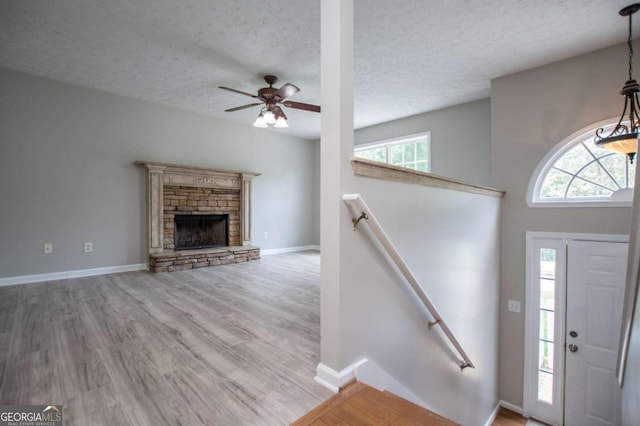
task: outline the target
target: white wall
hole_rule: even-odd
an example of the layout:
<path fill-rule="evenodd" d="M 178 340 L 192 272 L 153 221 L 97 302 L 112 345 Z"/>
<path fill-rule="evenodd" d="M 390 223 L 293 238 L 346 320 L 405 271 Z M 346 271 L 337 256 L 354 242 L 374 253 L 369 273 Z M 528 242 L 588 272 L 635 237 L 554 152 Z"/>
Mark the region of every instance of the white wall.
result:
<path fill-rule="evenodd" d="M 455 361 L 459 359 L 438 329 L 428 331 L 427 322 L 432 319 L 401 276 L 388 262 L 373 243 L 365 220 L 345 238 L 344 252 L 349 254 L 344 264 L 345 273 L 341 293 L 341 354 L 346 366 L 362 358 L 372 360 L 435 411 L 463 425 L 481 425 L 488 418 L 498 401 L 498 324 L 500 199 L 448 190 L 366 178 L 355 178 L 354 192 L 361 194 L 453 332 L 476 365 L 475 369 L 467 368 L 461 373 Z"/>
<path fill-rule="evenodd" d="M 431 132 L 431 173 L 458 179 L 480 185 L 490 185 L 491 135 L 490 100 L 484 99 L 472 102 L 396 120 L 365 128 L 359 129 L 355 132 L 355 144 L 357 145 L 429 131 Z"/>
<path fill-rule="evenodd" d="M 0 69 L 0 193 L 2 197 L 0 220 L 3 226 L 0 242 L 0 277 L 5 277 L 141 263 L 146 263 L 145 172 L 132 164 L 135 159 L 261 173 L 254 181 L 253 194 L 253 243 L 265 249 L 313 244 L 314 191 L 313 186 L 314 145 L 311 141 L 281 134 L 274 131 L 233 124 L 202 115 L 6 70 Z M 94 254 L 84 254 L 82 250 L 84 240 L 94 242 Z M 44 242 L 54 243 L 54 254 L 43 255 Z M 269 233 L 269 240 L 263 240 L 264 231 Z"/>
<path fill-rule="evenodd" d="M 500 325 L 500 395 L 502 399 L 517 406 L 522 406 L 525 314 L 507 312 L 507 299 L 525 301 L 525 231 L 554 231 L 586 233 L 629 234 L 630 208 L 563 208 L 541 209 L 529 208 L 526 203 L 527 185 L 535 168 L 549 150 L 572 133 L 595 122 L 619 116 L 624 99 L 618 94 L 627 77 L 627 52 L 625 44 L 615 46 L 538 68 L 492 80 L 491 110 L 492 132 L 491 156 L 492 174 L 491 185 L 507 191 L 503 205 Z M 636 40 L 635 47 L 640 49 L 640 44 Z"/>

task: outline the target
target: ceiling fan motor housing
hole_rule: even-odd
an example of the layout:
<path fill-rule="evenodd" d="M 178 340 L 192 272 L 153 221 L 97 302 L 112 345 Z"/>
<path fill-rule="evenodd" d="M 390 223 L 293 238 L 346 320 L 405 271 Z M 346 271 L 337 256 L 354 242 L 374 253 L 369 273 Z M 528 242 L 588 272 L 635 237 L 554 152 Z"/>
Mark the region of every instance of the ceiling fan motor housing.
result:
<path fill-rule="evenodd" d="M 266 87 L 258 90 L 258 98 L 264 100 L 267 104 L 271 103 L 275 103 L 275 100 L 274 93 L 278 90 L 272 87 Z"/>

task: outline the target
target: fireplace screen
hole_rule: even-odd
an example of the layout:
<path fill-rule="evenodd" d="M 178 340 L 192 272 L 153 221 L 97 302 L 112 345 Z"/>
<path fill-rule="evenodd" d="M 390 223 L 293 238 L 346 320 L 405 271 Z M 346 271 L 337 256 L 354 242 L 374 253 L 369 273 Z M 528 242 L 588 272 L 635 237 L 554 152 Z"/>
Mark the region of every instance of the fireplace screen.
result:
<path fill-rule="evenodd" d="M 228 246 L 228 215 L 175 215 L 174 220 L 174 242 L 175 250 L 182 250 Z"/>

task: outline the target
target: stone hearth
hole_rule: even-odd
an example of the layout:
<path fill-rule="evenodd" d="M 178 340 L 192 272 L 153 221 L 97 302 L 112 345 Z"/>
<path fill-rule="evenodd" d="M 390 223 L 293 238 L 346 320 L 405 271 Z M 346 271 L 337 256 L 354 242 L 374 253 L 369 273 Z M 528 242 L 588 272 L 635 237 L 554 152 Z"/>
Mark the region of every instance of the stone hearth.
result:
<path fill-rule="evenodd" d="M 260 258 L 260 248 L 251 245 L 251 189 L 252 179 L 259 173 L 234 172 L 151 162 L 138 161 L 134 163 L 147 169 L 147 212 L 149 267 L 150 271 L 157 272 L 173 271 L 247 261 Z M 228 215 L 228 227 L 227 231 L 229 246 L 201 249 L 175 251 L 174 232 L 174 215 Z"/>

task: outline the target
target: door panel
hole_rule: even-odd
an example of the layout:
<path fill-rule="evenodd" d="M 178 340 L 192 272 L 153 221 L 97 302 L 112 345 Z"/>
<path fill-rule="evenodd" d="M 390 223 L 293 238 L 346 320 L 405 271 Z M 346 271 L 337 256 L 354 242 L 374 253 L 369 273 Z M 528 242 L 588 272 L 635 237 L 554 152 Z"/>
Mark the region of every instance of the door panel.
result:
<path fill-rule="evenodd" d="M 624 243 L 584 241 L 576 241 L 570 240 L 568 246 L 566 332 L 565 341 L 567 349 L 565 353 L 565 426 L 592 426 L 617 425 L 620 421 L 620 392 L 615 375 L 616 358 L 626 271 L 626 264 L 628 244 Z"/>

